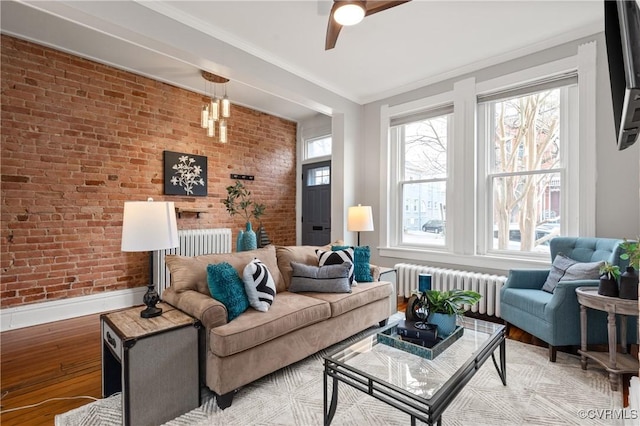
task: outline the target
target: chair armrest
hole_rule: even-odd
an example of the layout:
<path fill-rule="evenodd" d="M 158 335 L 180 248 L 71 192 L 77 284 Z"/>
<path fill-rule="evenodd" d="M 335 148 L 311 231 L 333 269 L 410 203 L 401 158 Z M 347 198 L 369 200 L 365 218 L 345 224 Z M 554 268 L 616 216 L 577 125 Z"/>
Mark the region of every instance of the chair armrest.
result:
<path fill-rule="evenodd" d="M 227 323 L 227 309 L 223 304 L 210 296 L 206 295 L 194 290 L 186 290 L 178 293 L 170 287 L 163 291 L 162 296 L 163 300 L 195 318 L 199 319 L 206 329 L 211 329 Z"/>
<path fill-rule="evenodd" d="M 541 289 L 545 282 L 549 273 L 549 270 L 539 269 L 511 269 L 507 280 L 503 288 L 539 289 Z"/>
<path fill-rule="evenodd" d="M 584 286 L 599 286 L 599 280 L 577 280 L 575 281 L 559 281 L 553 293 L 553 296 L 547 305 L 546 309 L 555 310 L 561 305 L 563 305 L 569 302 L 577 307 L 577 297 L 575 292 L 576 288 Z"/>

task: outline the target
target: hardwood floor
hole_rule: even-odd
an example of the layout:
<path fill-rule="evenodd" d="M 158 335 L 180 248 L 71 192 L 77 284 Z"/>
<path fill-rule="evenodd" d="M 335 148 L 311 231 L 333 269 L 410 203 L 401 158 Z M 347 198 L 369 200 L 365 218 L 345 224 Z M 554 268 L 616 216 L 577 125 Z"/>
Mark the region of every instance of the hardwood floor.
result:
<path fill-rule="evenodd" d="M 90 399 L 74 399 L 56 400 L 31 408 L 6 412 L 15 408 L 38 403 L 53 398 L 65 398 L 79 396 L 101 397 L 101 343 L 99 314 L 15 330 L 6 331 L 0 334 L 1 401 L 2 411 L 0 422 L 3 426 L 22 425 L 53 425 L 55 415 L 88 403 Z"/>
<path fill-rule="evenodd" d="M 15 411 L 9 410 L 39 403 L 52 398 L 70 398 L 80 396 L 101 398 L 101 357 L 100 316 L 98 314 L 10 331 L 6 331 L 0 334 L 1 378 L 1 393 L 2 391 L 0 422 L 3 426 L 42 425 L 54 425 L 54 416 L 90 402 L 90 399 L 80 399 L 76 398 L 50 401 L 33 407 Z M 542 346 L 547 345 L 515 327 L 510 327 L 508 338 Z M 399 299 L 398 310 L 404 311 L 407 303 Z"/>

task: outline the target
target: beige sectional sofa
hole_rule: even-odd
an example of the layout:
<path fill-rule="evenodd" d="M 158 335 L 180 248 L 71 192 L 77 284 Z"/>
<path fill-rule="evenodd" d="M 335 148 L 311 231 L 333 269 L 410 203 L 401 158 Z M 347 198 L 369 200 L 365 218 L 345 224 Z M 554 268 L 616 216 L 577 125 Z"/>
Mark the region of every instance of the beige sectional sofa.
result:
<path fill-rule="evenodd" d="M 207 387 L 217 394 L 217 404 L 222 408 L 230 407 L 235 391 L 240 387 L 290 364 L 298 361 L 373 325 L 385 323 L 390 314 L 390 299 L 395 300 L 392 282 L 378 282 L 379 268 L 372 267 L 373 282 L 356 284 L 350 293 L 288 292 L 292 272 L 291 261 L 318 266 L 316 249 L 330 250 L 330 246 L 319 247 L 307 246 L 269 246 L 256 250 L 236 253 L 206 255 L 191 257 L 167 256 L 166 261 L 171 274 L 171 286 L 162 293 L 163 300 L 200 320 L 203 327 L 200 342 L 201 374 Z M 242 276 L 243 268 L 256 257 L 266 265 L 274 279 L 277 293 L 267 313 L 250 308 L 233 320 L 227 322 L 227 311 L 224 305 L 211 297 L 207 282 L 207 265 L 228 262 Z"/>

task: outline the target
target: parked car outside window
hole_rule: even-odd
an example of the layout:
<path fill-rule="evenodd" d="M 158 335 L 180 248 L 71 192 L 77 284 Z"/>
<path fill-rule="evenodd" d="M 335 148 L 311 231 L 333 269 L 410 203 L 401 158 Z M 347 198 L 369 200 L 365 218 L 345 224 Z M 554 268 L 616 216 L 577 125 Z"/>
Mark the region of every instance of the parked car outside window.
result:
<path fill-rule="evenodd" d="M 439 234 L 443 232 L 444 232 L 445 225 L 445 221 L 439 220 L 428 220 L 427 222 L 422 225 L 422 231 L 425 232 L 433 232 Z"/>

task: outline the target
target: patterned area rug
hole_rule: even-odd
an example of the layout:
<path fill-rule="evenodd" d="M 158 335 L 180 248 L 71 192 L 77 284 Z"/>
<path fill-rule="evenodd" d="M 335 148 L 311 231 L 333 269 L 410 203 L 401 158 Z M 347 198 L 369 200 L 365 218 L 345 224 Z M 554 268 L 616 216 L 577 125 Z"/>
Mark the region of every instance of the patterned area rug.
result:
<path fill-rule="evenodd" d="M 488 359 L 444 413 L 443 426 L 484 425 L 623 425 L 623 420 L 613 420 L 597 413 L 619 408 L 623 402 L 621 392 L 611 392 L 606 371 L 590 364 L 587 371 L 581 370 L 579 357 L 559 352 L 556 363 L 549 363 L 547 349 L 507 339 L 507 387 L 503 386 L 491 361 Z M 211 393 L 204 390 L 201 406 L 167 423 L 168 426 L 245 425 L 321 425 L 323 421 L 323 377 L 322 352 L 263 378 L 239 390 L 235 396 L 231 407 L 223 411 L 218 408 Z M 340 383 L 338 407 L 332 425 L 406 425 L 410 423 L 409 416 L 351 387 Z M 55 426 L 109 426 L 121 424 L 120 397 L 116 395 L 78 408 L 55 417 Z"/>

